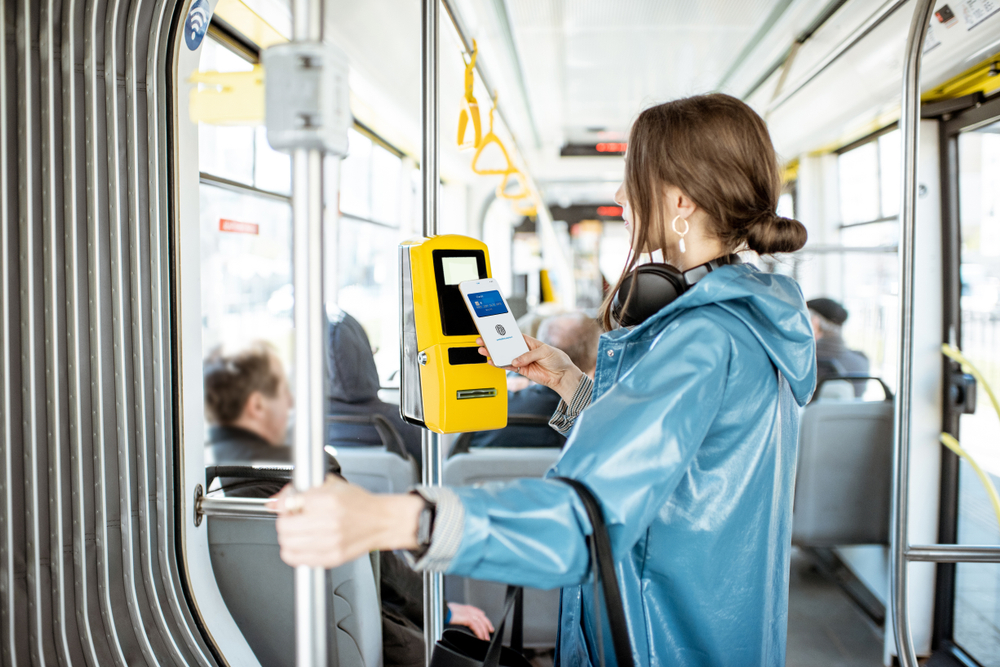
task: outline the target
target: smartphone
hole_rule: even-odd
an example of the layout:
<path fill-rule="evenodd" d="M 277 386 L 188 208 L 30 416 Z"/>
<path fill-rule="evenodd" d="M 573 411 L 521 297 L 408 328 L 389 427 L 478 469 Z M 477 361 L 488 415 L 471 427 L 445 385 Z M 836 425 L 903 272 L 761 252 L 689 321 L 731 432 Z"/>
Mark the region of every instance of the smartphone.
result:
<path fill-rule="evenodd" d="M 502 294 L 496 280 L 488 279 L 468 280 L 459 283 L 459 289 L 494 364 L 501 367 L 509 366 L 514 359 L 528 351 L 528 347 Z"/>

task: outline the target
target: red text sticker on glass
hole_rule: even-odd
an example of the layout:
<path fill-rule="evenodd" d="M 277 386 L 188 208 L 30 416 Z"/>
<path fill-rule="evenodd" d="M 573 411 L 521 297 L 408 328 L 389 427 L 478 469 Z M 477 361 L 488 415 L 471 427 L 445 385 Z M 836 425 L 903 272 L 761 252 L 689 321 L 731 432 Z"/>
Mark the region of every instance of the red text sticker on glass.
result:
<path fill-rule="evenodd" d="M 255 223 L 249 223 L 226 219 L 220 219 L 219 224 L 219 230 L 226 232 L 242 233 L 255 235 L 259 235 L 259 225 Z"/>

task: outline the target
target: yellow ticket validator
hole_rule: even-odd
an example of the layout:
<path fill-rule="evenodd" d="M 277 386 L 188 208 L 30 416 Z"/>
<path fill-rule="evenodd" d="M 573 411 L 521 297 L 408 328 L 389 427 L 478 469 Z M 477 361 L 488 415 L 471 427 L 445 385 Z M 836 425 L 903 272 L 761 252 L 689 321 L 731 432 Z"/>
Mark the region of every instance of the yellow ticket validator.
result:
<path fill-rule="evenodd" d="M 399 246 L 401 290 L 401 358 L 400 406 L 403 419 L 438 433 L 454 433 L 504 428 L 507 423 L 507 396 L 505 371 L 487 363 L 485 357 L 479 354 L 476 342 L 479 334 L 459 289 L 461 281 L 491 278 L 488 248 L 482 241 L 460 235 L 442 235 L 406 241 Z"/>

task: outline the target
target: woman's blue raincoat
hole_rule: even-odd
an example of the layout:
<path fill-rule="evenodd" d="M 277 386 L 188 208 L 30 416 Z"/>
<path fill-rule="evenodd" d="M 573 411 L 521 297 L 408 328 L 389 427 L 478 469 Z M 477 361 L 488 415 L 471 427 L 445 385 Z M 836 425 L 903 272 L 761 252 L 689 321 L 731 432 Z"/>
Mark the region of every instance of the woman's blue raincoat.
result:
<path fill-rule="evenodd" d="M 616 330 L 601 338 L 592 404 L 578 417 L 564 452 L 546 477 L 566 476 L 585 482 L 602 504 L 613 545 L 636 665 L 679 665 L 784 666 L 791 520 L 799 408 L 806 403 L 815 387 L 815 347 L 804 301 L 797 283 L 786 277 L 761 273 L 749 265 L 723 266 L 634 330 Z M 598 664 L 592 587 L 588 586 L 589 554 L 584 537 L 592 531 L 583 506 L 568 485 L 549 479 L 528 479 L 455 490 L 465 511 L 461 543 L 446 569 L 449 573 L 540 588 L 563 587 L 557 661 L 565 667 Z M 605 619 L 605 655 L 608 665 L 616 664 Z"/>

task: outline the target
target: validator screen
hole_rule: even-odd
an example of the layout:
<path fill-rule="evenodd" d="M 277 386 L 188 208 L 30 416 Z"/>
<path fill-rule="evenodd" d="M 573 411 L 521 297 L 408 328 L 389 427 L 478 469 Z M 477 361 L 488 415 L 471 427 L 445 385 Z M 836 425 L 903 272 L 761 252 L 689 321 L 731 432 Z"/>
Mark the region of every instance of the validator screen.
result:
<path fill-rule="evenodd" d="M 493 290 L 492 291 L 476 293 L 470 293 L 468 297 L 478 317 L 482 318 L 495 315 L 503 314 L 508 312 L 501 295 L 499 291 Z"/>

